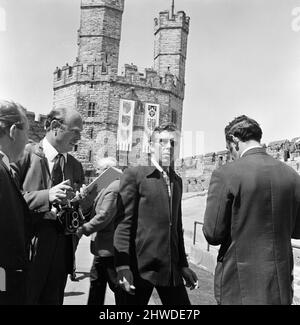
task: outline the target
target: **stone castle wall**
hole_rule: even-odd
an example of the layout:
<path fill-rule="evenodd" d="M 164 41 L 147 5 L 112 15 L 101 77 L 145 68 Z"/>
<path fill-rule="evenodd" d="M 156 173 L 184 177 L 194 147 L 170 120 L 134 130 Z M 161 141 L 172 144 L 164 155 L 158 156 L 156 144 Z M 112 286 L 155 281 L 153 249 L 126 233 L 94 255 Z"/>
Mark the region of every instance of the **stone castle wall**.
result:
<path fill-rule="evenodd" d="M 38 115 L 36 119 L 36 114 L 33 112 L 27 111 L 26 114 L 27 117 L 29 122 L 29 140 L 35 142 L 40 142 L 40 141 L 44 136 L 45 135 L 44 124 L 46 117 L 45 115 Z"/>

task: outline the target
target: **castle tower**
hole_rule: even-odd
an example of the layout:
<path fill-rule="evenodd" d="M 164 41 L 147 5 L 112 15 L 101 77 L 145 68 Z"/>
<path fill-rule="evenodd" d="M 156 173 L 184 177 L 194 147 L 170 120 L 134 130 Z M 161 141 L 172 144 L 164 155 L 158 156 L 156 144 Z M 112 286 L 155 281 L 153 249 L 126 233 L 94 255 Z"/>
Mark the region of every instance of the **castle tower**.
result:
<path fill-rule="evenodd" d="M 122 16 L 124 8 L 124 0 L 81 0 L 81 17 L 80 28 L 78 32 L 78 61 L 83 64 L 103 64 L 110 67 L 109 72 L 116 75 L 118 70 L 119 48 L 121 33 Z"/>
<path fill-rule="evenodd" d="M 95 161 L 100 157 L 115 156 L 122 167 L 123 162 L 128 165 L 143 164 L 148 155 L 145 149 L 148 139 L 144 131 L 155 120 L 150 120 L 150 110 L 154 107 L 157 112 L 155 123 L 159 123 L 171 121 L 181 130 L 184 93 L 185 66 L 188 34 L 189 30 L 189 19 L 182 10 L 174 14 L 174 0 L 171 11 L 161 12 L 155 22 L 155 55 L 154 59 L 155 69 L 146 69 L 145 73 L 141 73 L 137 66 L 125 64 L 125 70 L 121 76 L 117 74 L 121 33 L 121 26 L 125 0 L 81 0 L 81 14 L 80 27 L 78 31 L 78 54 L 74 63 L 70 65 L 66 63 L 62 68 L 57 67 L 54 73 L 54 81 L 53 85 L 54 93 L 53 108 L 67 107 L 76 108 L 83 118 L 83 129 L 79 143 L 75 146 L 73 153 L 83 164 L 87 178 L 93 175 Z"/>
<path fill-rule="evenodd" d="M 189 22 L 190 18 L 182 11 L 174 13 L 174 1 L 172 1 L 172 7 L 171 11 L 163 11 L 159 13 L 159 18 L 154 18 L 154 33 L 155 37 L 154 52 L 154 68 L 160 76 L 165 77 L 165 74 L 171 74 L 175 76 L 180 83 L 184 86 L 185 74 L 185 66 L 187 50 L 187 42 L 189 30 Z"/>

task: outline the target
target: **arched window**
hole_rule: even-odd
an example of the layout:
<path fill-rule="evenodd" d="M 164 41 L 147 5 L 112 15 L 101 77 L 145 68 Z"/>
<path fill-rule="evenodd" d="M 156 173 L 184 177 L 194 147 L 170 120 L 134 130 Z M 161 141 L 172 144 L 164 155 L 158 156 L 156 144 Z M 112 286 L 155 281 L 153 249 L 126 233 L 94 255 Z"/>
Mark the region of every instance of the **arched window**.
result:
<path fill-rule="evenodd" d="M 89 150 L 89 162 L 91 162 L 92 158 L 92 150 Z"/>
<path fill-rule="evenodd" d="M 90 130 L 90 138 L 93 139 L 94 128 L 92 127 Z"/>

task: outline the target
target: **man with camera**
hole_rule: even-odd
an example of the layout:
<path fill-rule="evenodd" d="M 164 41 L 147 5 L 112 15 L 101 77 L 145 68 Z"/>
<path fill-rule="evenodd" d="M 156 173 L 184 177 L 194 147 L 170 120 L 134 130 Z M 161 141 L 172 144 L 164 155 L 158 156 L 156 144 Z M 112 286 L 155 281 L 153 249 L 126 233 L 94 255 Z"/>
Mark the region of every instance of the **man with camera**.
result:
<path fill-rule="evenodd" d="M 80 189 L 84 180 L 84 173 L 81 163 L 68 153 L 80 139 L 80 134 L 82 130 L 82 119 L 79 113 L 73 109 L 60 108 L 52 110 L 48 115 L 45 123 L 46 137 L 38 144 L 27 144 L 24 157 L 16 166 L 17 174 L 24 197 L 34 215 L 34 235 L 31 265 L 29 269 L 29 285 L 28 298 L 29 304 L 49 304 L 54 305 L 63 304 L 64 292 L 68 274 L 72 274 L 73 270 L 74 253 L 78 242 L 76 235 L 66 233 L 62 221 L 59 217 L 61 207 L 66 206 L 76 190 Z"/>

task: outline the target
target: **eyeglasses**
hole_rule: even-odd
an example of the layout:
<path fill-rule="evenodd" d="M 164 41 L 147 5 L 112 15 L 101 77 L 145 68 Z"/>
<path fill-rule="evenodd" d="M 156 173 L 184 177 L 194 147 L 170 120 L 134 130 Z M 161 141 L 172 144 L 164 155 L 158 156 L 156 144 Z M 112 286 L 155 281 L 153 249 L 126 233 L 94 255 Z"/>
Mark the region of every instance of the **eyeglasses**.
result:
<path fill-rule="evenodd" d="M 19 122 L 12 124 L 15 125 L 18 129 L 23 130 L 24 128 L 24 124 L 26 123 L 22 122 Z"/>

